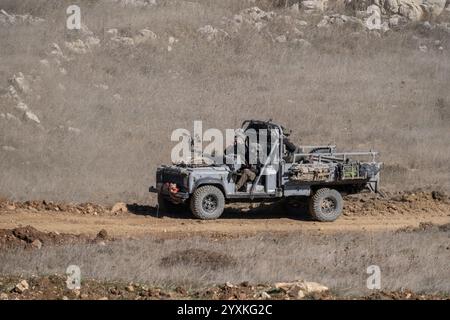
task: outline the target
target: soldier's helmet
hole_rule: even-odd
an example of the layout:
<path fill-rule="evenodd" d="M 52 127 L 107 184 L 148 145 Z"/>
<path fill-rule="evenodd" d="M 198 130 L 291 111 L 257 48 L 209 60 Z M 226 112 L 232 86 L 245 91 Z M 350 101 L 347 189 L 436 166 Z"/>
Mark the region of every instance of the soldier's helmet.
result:
<path fill-rule="evenodd" d="M 291 135 L 290 134 L 292 133 L 292 130 L 287 128 L 283 126 L 280 126 L 283 132 L 283 135 L 287 137 Z"/>

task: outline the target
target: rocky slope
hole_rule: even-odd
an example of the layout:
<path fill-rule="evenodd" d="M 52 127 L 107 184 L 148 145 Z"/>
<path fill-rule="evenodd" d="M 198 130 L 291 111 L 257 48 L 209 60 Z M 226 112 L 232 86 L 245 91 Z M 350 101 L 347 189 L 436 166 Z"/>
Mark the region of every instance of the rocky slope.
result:
<path fill-rule="evenodd" d="M 431 184 L 447 187 L 447 169 L 444 138 L 449 111 L 446 71 L 450 29 L 449 13 L 443 1 L 329 1 L 242 1 L 208 6 L 202 2 L 170 1 L 100 1 L 95 5 L 82 6 L 83 22 L 81 30 L 61 30 L 65 23 L 58 11 L 66 8 L 63 3 L 53 10 L 42 0 L 41 10 L 30 2 L 19 5 L 6 1 L 0 9 L 1 40 L 0 93 L 0 154 L 2 169 L 5 175 L 0 183 L 0 195 L 15 199 L 43 198 L 52 200 L 113 203 L 119 201 L 147 201 L 147 188 L 153 181 L 153 171 L 158 164 L 170 162 L 170 130 L 189 126 L 194 118 L 202 118 L 213 126 L 237 126 L 243 118 L 279 115 L 278 121 L 300 130 L 297 141 L 309 140 L 314 143 L 332 139 L 347 149 L 379 147 L 388 166 L 400 169 L 387 175 L 386 185 L 397 187 L 403 181 L 408 182 L 400 189 Z M 136 17 L 131 27 L 125 23 L 129 14 Z M 255 113 L 245 109 L 252 104 L 262 112 Z M 398 147 L 404 140 L 414 148 Z M 315 114 L 323 114 L 320 122 L 313 120 Z M 401 68 L 388 77 L 394 65 Z M 170 23 L 161 22 L 157 17 L 165 17 Z M 389 143 L 391 136 L 396 137 L 396 144 Z M 95 16 L 103 16 L 103 23 L 99 23 Z M 342 73 L 347 74 L 347 80 L 340 81 Z M 366 92 L 364 97 L 356 97 L 358 92 Z M 369 116 L 378 120 L 367 123 Z M 430 149 L 427 153 L 421 152 L 425 146 Z M 349 111 L 353 115 L 351 119 L 345 116 Z"/>

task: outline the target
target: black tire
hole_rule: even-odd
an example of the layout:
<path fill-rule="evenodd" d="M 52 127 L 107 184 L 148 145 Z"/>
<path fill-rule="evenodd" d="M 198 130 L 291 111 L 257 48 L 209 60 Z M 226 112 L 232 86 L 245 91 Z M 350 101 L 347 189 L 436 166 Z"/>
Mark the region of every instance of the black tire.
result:
<path fill-rule="evenodd" d="M 209 185 L 198 187 L 193 194 L 190 203 L 190 207 L 192 212 L 195 217 L 205 220 L 211 220 L 219 218 L 223 212 L 225 204 L 225 199 L 223 194 L 221 190 L 215 186 Z"/>
<path fill-rule="evenodd" d="M 343 206 L 343 199 L 340 193 L 333 189 L 323 188 L 316 191 L 310 199 L 309 206 L 309 212 L 313 219 L 323 222 L 330 222 L 334 221 L 342 214 Z"/>

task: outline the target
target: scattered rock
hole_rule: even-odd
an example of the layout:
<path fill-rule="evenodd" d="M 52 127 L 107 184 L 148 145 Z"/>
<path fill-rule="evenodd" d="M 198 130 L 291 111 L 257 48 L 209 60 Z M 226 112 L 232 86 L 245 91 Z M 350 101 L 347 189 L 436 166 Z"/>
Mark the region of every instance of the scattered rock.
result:
<path fill-rule="evenodd" d="M 119 32 L 117 28 L 112 28 L 110 29 L 109 29 L 105 32 L 109 35 L 113 37 L 114 37 L 118 36 Z"/>
<path fill-rule="evenodd" d="M 320 12 L 325 11 L 325 10 L 327 7 L 327 0 L 303 0 L 301 3 L 304 10 L 309 13 L 309 12 L 320 11 Z"/>
<path fill-rule="evenodd" d="M 202 37 L 208 41 L 218 40 L 222 40 L 229 37 L 229 34 L 223 30 L 215 28 L 210 25 L 205 25 L 197 30 L 201 35 Z"/>
<path fill-rule="evenodd" d="M 90 36 L 86 38 L 85 43 L 88 48 L 92 49 L 94 47 L 99 46 L 101 42 L 100 39 L 94 36 Z"/>
<path fill-rule="evenodd" d="M 339 14 L 334 14 L 330 15 L 324 15 L 322 19 L 316 26 L 320 28 L 324 27 L 337 26 L 341 26 L 345 24 L 352 24 L 356 26 L 363 27 L 365 26 L 364 22 L 360 19 L 356 17 L 352 16 L 348 16 Z"/>
<path fill-rule="evenodd" d="M 263 299 L 271 299 L 270 293 L 269 295 L 267 292 L 263 291 L 258 294 L 256 296 Z"/>
<path fill-rule="evenodd" d="M 7 96 L 8 96 L 12 99 L 16 101 L 20 101 L 20 98 L 17 92 L 17 90 L 13 87 L 15 86 L 9 85 L 7 91 L 8 91 L 6 95 Z"/>
<path fill-rule="evenodd" d="M 94 87 L 100 89 L 104 90 L 108 90 L 109 88 L 109 86 L 105 84 L 94 84 Z"/>
<path fill-rule="evenodd" d="M 378 2 L 380 7 L 389 15 L 396 14 L 400 15 L 412 21 L 419 21 L 425 18 L 429 19 L 434 18 L 440 15 L 444 9 L 447 0 L 379 0 Z"/>
<path fill-rule="evenodd" d="M 35 114 L 31 111 L 26 111 L 25 113 L 25 117 L 26 119 L 37 123 L 40 124 L 40 120 L 37 116 L 36 114 Z"/>
<path fill-rule="evenodd" d="M 294 298 L 301 299 L 305 297 L 305 294 L 302 287 L 296 284 L 295 284 L 286 292 L 289 296 Z"/>
<path fill-rule="evenodd" d="M 124 7 L 129 6 L 129 7 L 144 8 L 150 6 L 156 5 L 157 4 L 156 0 L 112 0 L 112 2 L 114 2 Z"/>
<path fill-rule="evenodd" d="M 40 249 L 42 248 L 42 243 L 39 239 L 35 239 L 32 243 L 31 241 L 31 245 L 33 248 Z"/>
<path fill-rule="evenodd" d="M 69 292 L 66 285 L 66 277 L 53 275 L 47 276 L 33 277 L 33 286 L 29 286 L 25 294 L 19 293 L 13 285 L 7 292 L 0 293 L 0 299 L 72 299 L 76 298 L 83 299 L 97 299 L 101 300 L 116 299 L 152 299 L 159 298 L 184 299 L 218 299 L 222 300 L 239 299 L 243 300 L 255 298 L 260 299 L 301 299 L 307 296 L 314 299 L 354 299 L 354 296 L 336 296 L 329 291 L 325 291 L 318 294 L 305 294 L 299 289 L 296 296 L 293 291 L 290 295 L 280 290 L 274 290 L 272 286 L 268 284 L 250 285 L 229 287 L 221 285 L 189 290 L 182 286 L 178 286 L 173 289 L 162 290 L 159 288 L 143 284 L 105 281 L 87 280 L 83 281 L 83 293 L 76 290 Z M 414 300 L 435 299 L 448 299 L 448 295 L 442 294 L 418 294 L 406 289 L 399 291 L 389 292 L 379 291 L 368 296 L 362 296 L 358 298 L 369 299 L 410 299 Z M 22 282 L 20 278 L 13 276 L 1 276 L 0 281 L 4 284 Z"/>
<path fill-rule="evenodd" d="M 432 191 L 431 195 L 434 200 L 443 201 L 447 199 L 447 197 L 445 193 L 440 191 Z"/>
<path fill-rule="evenodd" d="M 178 42 L 179 40 L 172 36 L 171 35 L 168 39 L 169 46 L 170 45 L 172 45 Z"/>
<path fill-rule="evenodd" d="M 68 132 L 73 133 L 77 135 L 81 133 L 81 130 L 77 128 L 71 127 L 69 127 L 67 128 Z"/>
<path fill-rule="evenodd" d="M 107 240 L 108 238 L 108 234 L 106 230 L 104 229 L 103 229 L 98 232 L 100 233 L 98 233 L 96 238 L 98 239 Z"/>
<path fill-rule="evenodd" d="M 18 283 L 15 287 L 14 291 L 21 294 L 25 292 L 25 291 L 29 289 L 29 285 L 27 281 L 26 280 L 22 280 L 22 281 Z"/>
<path fill-rule="evenodd" d="M 70 42 L 65 41 L 65 47 L 71 52 L 77 54 L 85 54 L 89 51 L 89 47 L 80 39 L 77 39 L 77 40 Z"/>
<path fill-rule="evenodd" d="M 16 206 L 13 204 L 7 204 L 6 206 L 6 210 L 7 210 L 11 211 L 16 209 Z"/>
<path fill-rule="evenodd" d="M 41 65 L 47 68 L 51 67 L 50 66 L 50 64 L 48 60 L 46 59 L 41 59 L 40 62 Z"/>
<path fill-rule="evenodd" d="M 273 19 L 277 15 L 272 11 L 266 12 L 257 7 L 253 7 L 242 10 L 238 15 L 233 18 L 237 24 L 245 23 L 251 25 L 259 31 L 263 29 L 267 24 L 267 23 Z"/>
<path fill-rule="evenodd" d="M 157 35 L 152 31 L 148 29 L 143 29 L 138 32 L 138 33 L 133 39 L 135 44 L 141 44 L 146 42 L 150 40 L 150 41 L 155 40 L 157 39 Z"/>
<path fill-rule="evenodd" d="M 287 37 L 284 35 L 279 35 L 281 36 L 277 36 L 275 39 L 275 41 L 279 43 L 283 43 L 287 42 Z"/>
<path fill-rule="evenodd" d="M 37 25 L 43 22 L 45 22 L 45 20 L 41 18 L 32 16 L 28 14 L 22 15 L 8 14 L 4 9 L 0 9 L 0 25 L 5 25 L 3 26 L 10 25 L 24 24 L 31 25 Z"/>
<path fill-rule="evenodd" d="M 114 36 L 116 37 L 111 38 L 111 41 L 119 45 L 127 47 L 130 47 L 135 45 L 134 39 L 130 37 L 118 36 Z"/>
<path fill-rule="evenodd" d="M 328 291 L 328 287 L 327 287 L 315 282 L 309 282 L 301 280 L 298 280 L 293 282 L 285 282 L 275 283 L 275 288 L 280 289 L 287 293 L 291 297 L 303 298 L 306 294 L 319 293 L 326 291 Z"/>
<path fill-rule="evenodd" d="M 294 44 L 301 48 L 308 48 L 312 46 L 311 43 L 304 39 L 293 39 L 292 42 Z"/>
<path fill-rule="evenodd" d="M 407 22 L 407 19 L 399 15 L 396 14 L 389 17 L 389 27 L 394 28 L 392 27 L 396 27 Z"/>
<path fill-rule="evenodd" d="M 118 212 L 124 213 L 128 212 L 128 208 L 126 203 L 122 202 L 118 202 L 112 207 L 111 212 L 114 213 L 120 213 Z"/>
<path fill-rule="evenodd" d="M 17 73 L 19 74 L 13 76 L 9 81 L 16 91 L 20 93 L 27 94 L 31 91 L 29 82 L 25 77 L 22 72 Z"/>
<path fill-rule="evenodd" d="M 28 106 L 23 102 L 19 102 L 16 106 L 16 110 L 17 109 L 20 111 L 25 112 L 29 110 Z"/>
<path fill-rule="evenodd" d="M 419 48 L 420 51 L 423 52 L 427 52 L 428 51 L 428 47 L 425 45 L 420 45 Z"/>
<path fill-rule="evenodd" d="M 311 282 L 303 281 L 305 282 L 301 282 L 300 286 L 301 286 L 303 290 L 307 293 L 319 293 L 330 290 L 329 289 L 329 288 L 316 282 Z"/>
<path fill-rule="evenodd" d="M 57 43 L 52 43 L 50 46 L 51 52 L 50 50 L 50 55 L 56 56 L 55 57 L 63 60 L 67 60 L 67 59 L 64 55 L 60 47 Z"/>

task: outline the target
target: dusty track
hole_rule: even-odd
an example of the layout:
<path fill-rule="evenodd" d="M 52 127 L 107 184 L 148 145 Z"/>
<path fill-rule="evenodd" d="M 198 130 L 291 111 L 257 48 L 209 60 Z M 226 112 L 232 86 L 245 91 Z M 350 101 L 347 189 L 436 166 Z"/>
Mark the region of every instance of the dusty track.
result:
<path fill-rule="evenodd" d="M 187 236 L 202 234 L 225 236 L 250 235 L 261 232 L 281 232 L 316 231 L 327 232 L 350 231 L 373 231 L 392 230 L 408 227 L 418 227 L 420 223 L 429 222 L 437 225 L 450 223 L 450 198 L 444 193 L 419 191 L 415 192 L 392 194 L 383 198 L 366 194 L 346 197 L 343 215 L 333 223 L 323 223 L 312 221 L 307 213 L 306 204 L 302 205 L 293 212 L 283 205 L 255 205 L 252 209 L 245 205 L 228 207 L 220 219 L 212 221 L 195 220 L 187 210 L 176 213 L 160 213 L 157 207 L 133 204 L 119 206 L 120 210 L 109 208 L 94 204 L 60 204 L 43 201 L 12 202 L 5 200 L 0 202 L 0 229 L 9 229 L 29 225 L 41 231 L 48 232 L 95 235 L 102 229 L 107 230 L 108 234 L 114 237 L 136 237 L 148 235 Z"/>
<path fill-rule="evenodd" d="M 309 221 L 304 217 L 297 218 L 272 217 L 264 218 L 260 217 L 254 218 L 244 214 L 237 218 L 226 218 L 213 221 L 204 221 L 186 218 L 165 217 L 161 218 L 128 214 L 117 216 L 105 216 L 75 215 L 63 212 L 41 212 L 16 211 L 12 212 L 0 212 L 0 229 L 10 229 L 20 226 L 31 225 L 41 231 L 77 234 L 85 233 L 91 235 L 97 234 L 100 229 L 106 229 L 111 236 L 120 237 L 136 237 L 148 235 L 183 235 L 187 236 L 199 234 L 224 235 L 249 235 L 261 232 L 281 232 L 314 231 L 330 232 L 345 231 L 372 231 L 393 230 L 410 226 L 416 227 L 423 222 L 429 222 L 440 225 L 450 222 L 450 214 L 417 213 L 413 215 L 395 214 L 388 216 L 344 216 L 332 223 L 321 223 L 313 221 Z"/>

